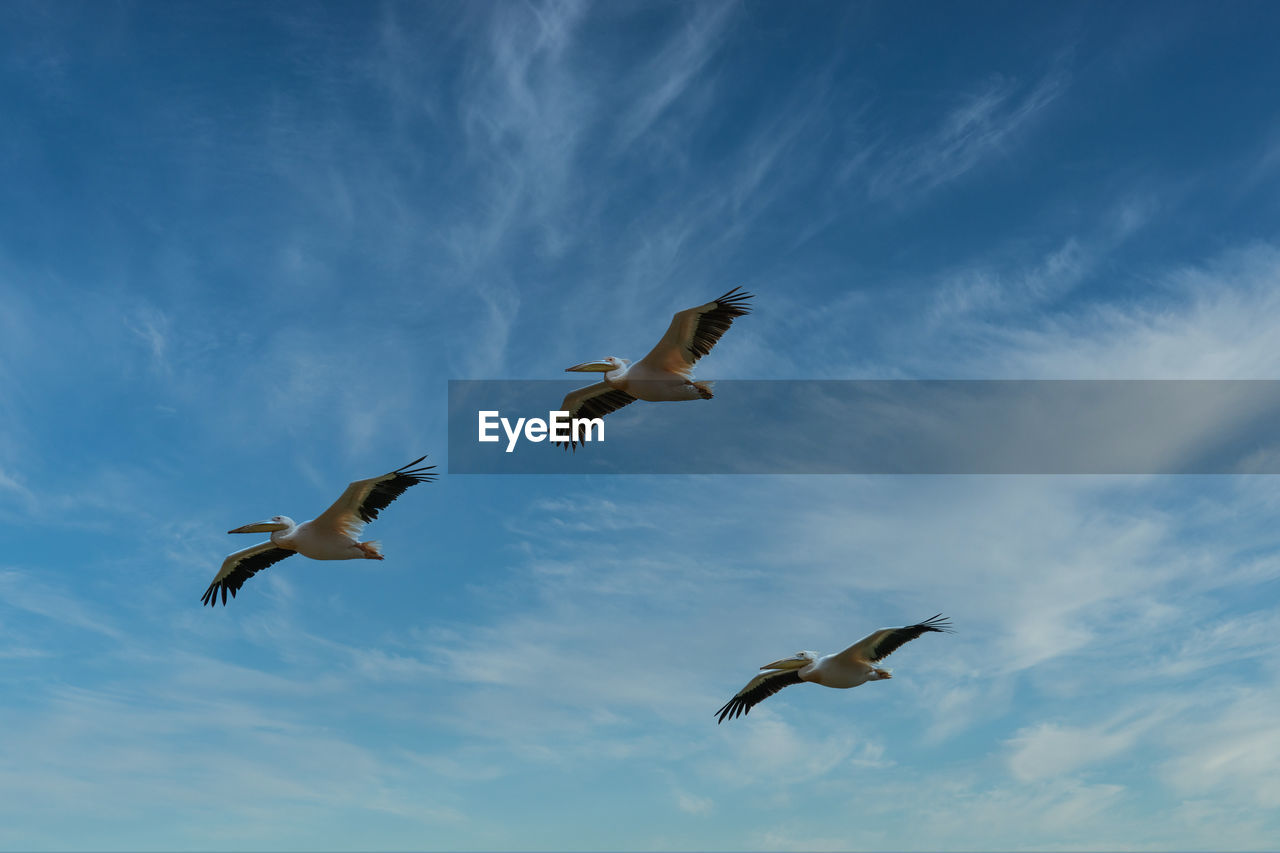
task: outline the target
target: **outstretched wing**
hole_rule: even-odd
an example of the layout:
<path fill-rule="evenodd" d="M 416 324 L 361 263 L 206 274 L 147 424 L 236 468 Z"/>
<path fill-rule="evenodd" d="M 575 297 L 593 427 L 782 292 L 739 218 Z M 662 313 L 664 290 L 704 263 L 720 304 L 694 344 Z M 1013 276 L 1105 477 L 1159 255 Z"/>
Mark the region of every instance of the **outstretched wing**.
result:
<path fill-rule="evenodd" d="M 336 531 L 352 538 L 358 537 L 365 524 L 377 518 L 379 512 L 415 484 L 431 481 L 438 475 L 431 473 L 436 466 L 414 467 L 425 460 L 425 455 L 400 468 L 378 477 L 352 482 L 339 499 L 309 524 Z"/>
<path fill-rule="evenodd" d="M 873 663 L 881 660 L 906 643 L 919 637 L 928 632 L 942 632 L 953 633 L 948 618 L 938 614 L 918 624 L 901 627 L 880 629 L 853 645 L 842 654 L 852 653 L 856 658 Z"/>
<path fill-rule="evenodd" d="M 567 395 L 561 405 L 561 410 L 569 412 L 570 419 L 580 418 L 587 419 L 600 418 L 635 401 L 637 398 L 626 392 L 613 388 L 603 381 L 574 391 Z M 573 448 L 575 452 L 578 441 L 555 442 L 565 449 Z"/>
<path fill-rule="evenodd" d="M 735 288 L 714 301 L 700 306 L 676 313 L 669 327 L 661 340 L 638 364 L 662 371 L 682 374 L 694 365 L 698 359 L 708 353 L 736 318 L 751 313 L 748 301 L 753 295 Z"/>
<path fill-rule="evenodd" d="M 718 724 L 723 722 L 725 718 L 734 718 L 744 714 L 748 714 L 752 707 L 786 687 L 802 681 L 798 669 L 766 672 L 756 676 L 728 702 L 714 713 L 719 715 Z"/>
<path fill-rule="evenodd" d="M 244 582 L 258 572 L 296 553 L 292 550 L 277 547 L 270 540 L 231 554 L 224 561 L 220 570 L 202 597 L 202 603 L 214 607 L 220 589 L 222 604 L 226 604 L 228 590 L 233 598 Z"/>

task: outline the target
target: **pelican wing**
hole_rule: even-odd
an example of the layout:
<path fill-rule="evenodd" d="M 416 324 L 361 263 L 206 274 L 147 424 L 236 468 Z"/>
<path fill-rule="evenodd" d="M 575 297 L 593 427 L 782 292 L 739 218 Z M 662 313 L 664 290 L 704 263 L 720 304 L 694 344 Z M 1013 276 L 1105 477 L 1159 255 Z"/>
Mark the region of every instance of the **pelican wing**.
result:
<path fill-rule="evenodd" d="M 437 475 L 431 472 L 436 466 L 414 467 L 425 460 L 424 456 L 404 466 L 381 476 L 353 482 L 349 485 L 340 498 L 309 524 L 333 530 L 353 538 L 358 537 L 365 524 L 377 518 L 379 512 L 415 484 L 432 481 Z"/>
<path fill-rule="evenodd" d="M 873 663 L 881 660 L 906 643 L 919 637 L 928 632 L 952 632 L 948 618 L 938 614 L 931 618 L 910 626 L 880 629 L 853 645 L 842 654 L 852 653 L 855 658 Z"/>
<path fill-rule="evenodd" d="M 224 561 L 220 570 L 202 597 L 202 603 L 214 607 L 220 589 L 222 604 L 226 605 L 228 590 L 233 598 L 243 583 L 259 571 L 268 567 L 296 553 L 294 550 L 276 547 L 270 540 L 231 554 Z"/>
<path fill-rule="evenodd" d="M 712 302 L 676 313 L 668 329 L 658 344 L 638 363 L 663 372 L 683 374 L 701 357 L 708 354 L 736 317 L 750 313 L 750 305 L 746 302 L 754 296 L 735 288 Z"/>
<path fill-rule="evenodd" d="M 582 418 L 589 419 L 600 418 L 635 401 L 637 398 L 626 392 L 613 388 L 603 381 L 574 391 L 567 395 L 562 403 L 560 410 L 569 412 L 570 418 Z M 566 449 L 573 448 L 576 453 L 577 441 L 556 443 Z"/>
<path fill-rule="evenodd" d="M 714 713 L 719 715 L 718 724 L 723 722 L 725 718 L 734 718 L 744 714 L 748 714 L 752 707 L 788 686 L 801 683 L 800 671 L 794 670 L 769 671 L 756 676 L 728 702 Z"/>

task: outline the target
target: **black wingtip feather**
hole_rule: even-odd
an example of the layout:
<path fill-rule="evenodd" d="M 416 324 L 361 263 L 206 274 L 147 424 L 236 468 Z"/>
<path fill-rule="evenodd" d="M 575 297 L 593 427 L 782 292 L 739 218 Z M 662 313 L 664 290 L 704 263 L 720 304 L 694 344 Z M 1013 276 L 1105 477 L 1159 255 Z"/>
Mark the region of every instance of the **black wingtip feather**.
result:
<path fill-rule="evenodd" d="M 398 469 L 392 473 L 402 473 L 406 472 L 414 466 L 426 459 L 429 454 L 427 454 L 405 465 Z M 434 468 L 436 466 L 429 466 L 430 468 Z"/>
<path fill-rule="evenodd" d="M 752 308 L 747 301 L 754 298 L 754 294 L 743 292 L 740 287 L 736 287 L 715 300 L 716 307 L 701 314 L 688 349 L 694 360 L 707 355 L 720 338 L 730 327 L 735 318 L 749 314 Z"/>
<path fill-rule="evenodd" d="M 751 690 L 740 692 L 715 713 L 719 715 L 717 724 L 721 723 L 727 718 L 732 719 L 749 714 L 750 709 L 760 702 L 788 686 L 803 682 L 798 670 L 789 670 L 764 681 Z"/>
<path fill-rule="evenodd" d="M 571 414 L 572 419 L 588 419 L 600 418 L 635 401 L 636 397 L 624 391 L 614 389 L 583 400 Z M 572 440 L 568 442 L 553 442 L 564 449 L 572 449 L 575 454 L 577 445 L 586 442 Z"/>
<path fill-rule="evenodd" d="M 755 294 L 744 292 L 741 287 L 736 287 L 715 300 L 718 305 L 739 313 L 734 316 L 740 316 L 751 313 L 751 305 L 746 301 L 755 298 Z"/>
<path fill-rule="evenodd" d="M 948 618 L 939 613 L 922 622 L 896 629 L 884 637 L 876 646 L 870 659 L 874 662 L 881 660 L 906 643 L 919 637 L 928 632 L 949 633 L 955 633 Z"/>
<path fill-rule="evenodd" d="M 213 582 L 202 597 L 202 605 L 216 606 L 220 595 L 224 607 L 226 606 L 228 591 L 234 599 L 239 588 L 250 578 L 259 571 L 297 552 L 289 549 L 271 548 L 253 555 L 241 561 L 227 576 Z"/>
<path fill-rule="evenodd" d="M 378 518 L 378 513 L 412 486 L 421 483 L 434 481 L 439 475 L 433 472 L 437 466 L 433 465 L 418 468 L 414 467 L 426 459 L 425 455 L 390 473 L 390 478 L 374 485 L 370 493 L 358 509 L 358 514 L 363 521 L 370 522 Z"/>
<path fill-rule="evenodd" d="M 917 627 L 928 631 L 946 633 L 955 633 L 949 618 L 939 613 L 928 619 L 923 621 L 912 627 Z"/>

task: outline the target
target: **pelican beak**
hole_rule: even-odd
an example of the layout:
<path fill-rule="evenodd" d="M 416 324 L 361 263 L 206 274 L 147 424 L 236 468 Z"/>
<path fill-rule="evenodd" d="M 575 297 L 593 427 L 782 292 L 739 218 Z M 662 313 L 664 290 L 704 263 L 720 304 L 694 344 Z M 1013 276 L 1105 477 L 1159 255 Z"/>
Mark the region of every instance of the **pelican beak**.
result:
<path fill-rule="evenodd" d="M 782 659 L 760 667 L 761 670 L 787 670 L 800 669 L 807 665 L 810 661 L 793 657 L 792 658 Z"/>
<path fill-rule="evenodd" d="M 288 527 L 286 524 L 270 521 L 262 521 L 249 524 L 227 531 L 231 534 L 273 532 L 284 530 Z"/>
<path fill-rule="evenodd" d="M 576 365 L 565 370 L 565 372 L 608 372 L 614 370 L 615 366 L 609 362 L 605 361 L 591 361 Z"/>

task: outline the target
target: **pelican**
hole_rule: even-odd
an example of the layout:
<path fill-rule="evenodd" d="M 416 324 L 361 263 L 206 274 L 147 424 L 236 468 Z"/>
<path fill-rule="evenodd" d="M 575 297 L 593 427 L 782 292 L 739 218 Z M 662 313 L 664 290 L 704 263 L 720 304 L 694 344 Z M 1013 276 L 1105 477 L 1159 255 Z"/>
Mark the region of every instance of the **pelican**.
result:
<path fill-rule="evenodd" d="M 715 713 L 719 715 L 718 723 L 748 713 L 755 705 L 790 685 L 809 682 L 832 688 L 852 688 L 867 682 L 892 678 L 891 671 L 873 665 L 906 643 L 928 632 L 952 632 L 948 618 L 938 614 L 917 624 L 901 627 L 879 629 L 841 652 L 824 656 L 812 651 L 801 651 L 793 656 L 762 666 L 760 670 L 767 670 L 754 678 L 728 702 Z"/>
<path fill-rule="evenodd" d="M 203 596 L 202 603 L 214 607 L 219 590 L 224 607 L 229 591 L 233 599 L 242 584 L 256 573 L 296 553 L 317 560 L 384 559 L 378 541 L 357 541 L 365 524 L 377 518 L 379 512 L 415 484 L 429 482 L 438 475 L 430 473 L 436 466 L 414 467 L 425 460 L 424 456 L 400 468 L 378 477 L 352 482 L 335 502 L 316 519 L 297 524 L 289 517 L 280 515 L 230 530 L 229 534 L 270 532 L 270 540 L 229 555 Z"/>
<path fill-rule="evenodd" d="M 604 374 L 603 381 L 574 391 L 565 397 L 560 409 L 569 412 L 570 418 L 599 418 L 638 399 L 652 402 L 712 399 L 712 382 L 694 381 L 692 368 L 699 358 L 707 354 L 736 318 L 751 313 L 748 301 L 754 295 L 735 288 L 714 301 L 676 313 L 661 340 L 643 359 L 636 363 L 617 357 L 582 363 L 566 369 L 566 372 L 599 372 Z M 576 441 L 563 444 L 576 450 Z"/>

